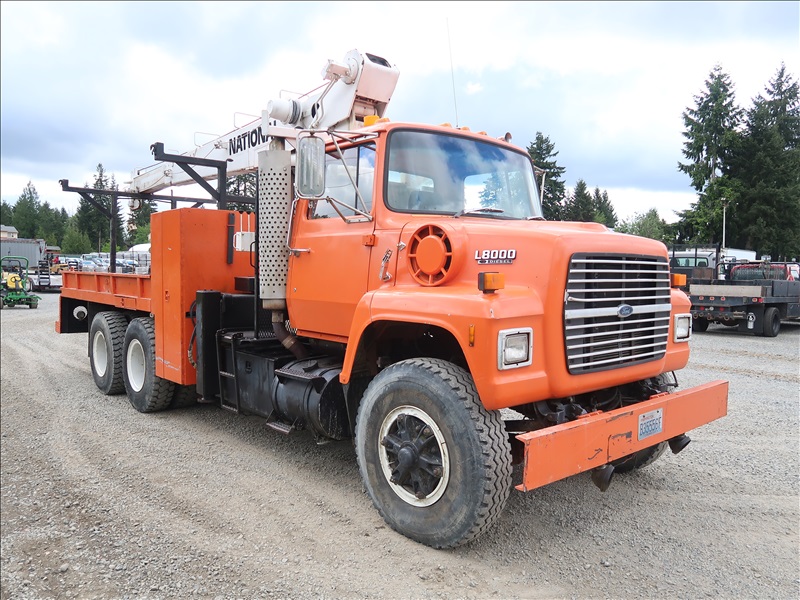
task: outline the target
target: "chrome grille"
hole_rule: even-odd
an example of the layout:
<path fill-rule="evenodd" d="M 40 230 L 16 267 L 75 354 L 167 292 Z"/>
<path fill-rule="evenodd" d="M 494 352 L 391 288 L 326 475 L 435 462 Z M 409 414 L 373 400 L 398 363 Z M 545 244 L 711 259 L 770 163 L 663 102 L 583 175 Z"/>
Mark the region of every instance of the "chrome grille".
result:
<path fill-rule="evenodd" d="M 624 367 L 661 358 L 666 352 L 670 320 L 670 279 L 668 263 L 665 258 L 652 256 L 607 254 L 574 254 L 571 259 L 564 301 L 565 343 L 568 372 L 578 374 Z"/>

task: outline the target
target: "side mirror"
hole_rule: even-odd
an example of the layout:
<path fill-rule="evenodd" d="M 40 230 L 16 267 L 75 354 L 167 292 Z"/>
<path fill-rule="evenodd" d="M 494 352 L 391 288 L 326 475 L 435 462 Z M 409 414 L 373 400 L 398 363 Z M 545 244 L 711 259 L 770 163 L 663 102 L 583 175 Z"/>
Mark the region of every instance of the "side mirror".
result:
<path fill-rule="evenodd" d="M 325 142 L 320 138 L 312 135 L 298 139 L 297 156 L 296 188 L 299 196 L 307 198 L 319 198 L 323 196 L 325 191 Z"/>

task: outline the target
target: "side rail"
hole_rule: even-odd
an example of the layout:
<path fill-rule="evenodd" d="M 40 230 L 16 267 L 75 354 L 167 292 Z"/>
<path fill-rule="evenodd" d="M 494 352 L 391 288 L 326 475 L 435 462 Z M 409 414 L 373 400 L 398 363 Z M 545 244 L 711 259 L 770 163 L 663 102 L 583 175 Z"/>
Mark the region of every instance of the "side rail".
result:
<path fill-rule="evenodd" d="M 60 303 L 61 307 L 59 319 L 56 323 L 56 332 L 67 333 L 87 330 L 85 325 L 76 329 L 69 325 L 73 320 L 84 321 L 87 315 L 72 315 L 75 311 L 90 304 L 118 308 L 116 309 L 150 313 L 152 304 L 151 279 L 149 275 L 63 271 Z"/>

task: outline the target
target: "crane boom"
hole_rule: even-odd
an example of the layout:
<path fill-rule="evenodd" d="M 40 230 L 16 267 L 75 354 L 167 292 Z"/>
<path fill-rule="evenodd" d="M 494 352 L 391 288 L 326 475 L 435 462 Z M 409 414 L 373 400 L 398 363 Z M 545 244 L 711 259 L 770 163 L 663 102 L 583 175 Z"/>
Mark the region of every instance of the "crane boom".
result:
<path fill-rule="evenodd" d="M 305 95 L 297 99 L 282 99 L 269 101 L 267 110 L 262 111 L 262 117 L 187 152 L 183 156 L 228 162 L 227 174 L 231 176 L 258 170 L 258 153 L 266 148 L 272 140 L 292 140 L 302 129 L 330 129 L 349 130 L 362 126 L 366 116 L 372 115 L 382 117 L 390 100 L 400 72 L 383 58 L 353 50 L 346 54 L 343 64 L 329 60 L 323 71 L 323 77 L 327 82 L 318 93 Z M 154 193 L 167 188 L 195 183 L 194 179 L 172 162 L 162 162 L 134 171 L 129 190 L 140 193 Z M 196 167 L 196 173 L 206 180 L 215 180 L 219 171 L 211 167 Z"/>

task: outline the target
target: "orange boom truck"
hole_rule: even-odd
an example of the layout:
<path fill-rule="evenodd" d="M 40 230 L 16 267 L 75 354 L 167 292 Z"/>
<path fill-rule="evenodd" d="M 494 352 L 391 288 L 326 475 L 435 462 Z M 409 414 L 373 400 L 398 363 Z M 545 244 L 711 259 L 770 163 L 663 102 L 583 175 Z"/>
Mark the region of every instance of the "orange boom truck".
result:
<path fill-rule="evenodd" d="M 668 447 L 676 454 L 690 443 L 686 433 L 727 414 L 727 381 L 715 381 L 679 392 L 674 372 L 687 365 L 693 315 L 679 276 L 671 275 L 666 246 L 653 240 L 618 234 L 596 223 L 546 222 L 542 216 L 536 169 L 525 151 L 509 142 L 463 128 L 391 122 L 383 116 L 398 79 L 398 70 L 383 58 L 352 50 L 341 63 L 327 61 L 323 85 L 310 95 L 270 102 L 261 119 L 183 155 L 165 154 L 161 142 L 151 146 L 157 164 L 134 173 L 129 189 L 109 194 L 128 198 L 133 209 L 142 198 L 195 204 L 154 213 L 151 220 L 151 270 L 146 273 L 64 272 L 57 332 L 88 332 L 88 353 L 96 386 L 106 394 L 126 393 L 135 410 L 146 413 L 198 402 L 218 404 L 224 410 L 260 417 L 282 435 L 305 429 L 318 442 L 353 439 L 363 483 L 381 516 L 399 533 L 436 548 L 454 547 L 476 538 L 498 518 L 513 486 L 524 492 L 585 471 L 602 491 L 613 476 L 652 464 Z M 257 197 L 249 199 L 227 194 L 226 179 L 244 173 L 257 173 Z M 208 191 L 211 210 L 195 199 L 158 194 L 162 189 L 196 183 Z M 253 203 L 255 212 L 227 210 L 231 201 Z M 98 191 L 62 183 L 62 189 L 87 195 Z M 512 480 L 512 465 L 522 463 L 517 482 Z"/>

